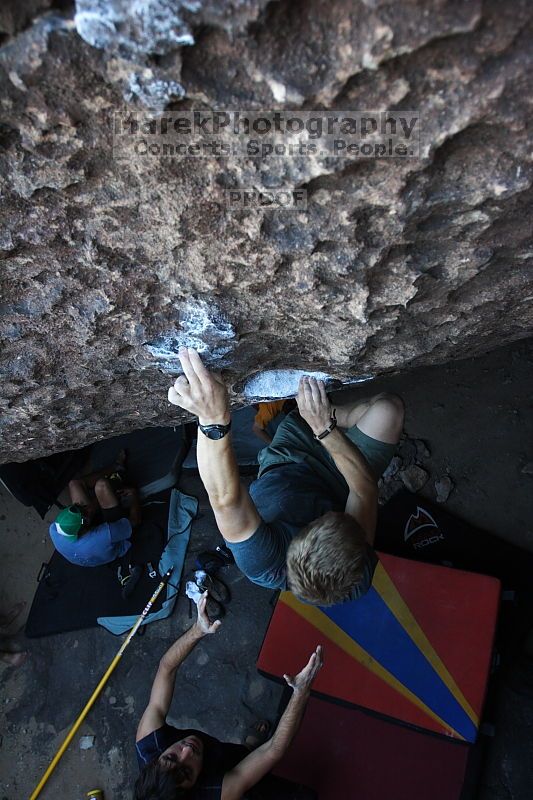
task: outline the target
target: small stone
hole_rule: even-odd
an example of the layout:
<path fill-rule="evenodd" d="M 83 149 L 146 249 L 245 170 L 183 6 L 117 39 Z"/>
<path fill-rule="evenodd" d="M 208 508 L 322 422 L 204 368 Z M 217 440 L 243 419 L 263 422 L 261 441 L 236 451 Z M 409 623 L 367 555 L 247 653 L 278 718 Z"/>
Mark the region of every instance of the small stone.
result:
<path fill-rule="evenodd" d="M 110 705 L 114 705 L 116 703 L 116 699 L 118 699 L 114 696 L 110 696 L 108 701 Z"/>
<path fill-rule="evenodd" d="M 383 505 L 389 500 L 399 491 L 404 487 L 398 476 L 385 483 L 381 478 L 378 483 L 378 504 Z"/>
<path fill-rule="evenodd" d="M 416 465 L 411 465 L 400 471 L 399 475 L 403 483 L 408 490 L 412 492 L 417 492 L 426 484 L 429 479 L 429 474 L 422 468 Z"/>
<path fill-rule="evenodd" d="M 86 750 L 91 749 L 94 745 L 95 739 L 95 735 L 85 735 L 80 738 L 79 746 L 80 750 Z"/>
<path fill-rule="evenodd" d="M 390 482 L 398 473 L 402 466 L 402 458 L 398 456 L 394 456 L 386 469 L 383 473 L 382 478 L 383 482 L 386 483 Z"/>
<path fill-rule="evenodd" d="M 533 475 L 533 460 L 532 462 L 528 462 L 521 470 L 522 474 L 529 475 Z"/>
<path fill-rule="evenodd" d="M 415 439 L 416 455 L 418 460 L 423 460 L 431 457 L 431 453 L 425 441 L 421 439 Z"/>
<path fill-rule="evenodd" d="M 451 480 L 449 476 L 443 476 L 435 481 L 436 498 L 437 502 L 442 503 L 446 502 L 448 499 L 450 494 L 454 487 L 453 481 Z"/>
<path fill-rule="evenodd" d="M 416 450 L 415 441 L 406 436 L 400 441 L 399 448 L 399 452 L 403 461 L 406 465 L 414 462 L 416 458 L 417 451 Z"/>

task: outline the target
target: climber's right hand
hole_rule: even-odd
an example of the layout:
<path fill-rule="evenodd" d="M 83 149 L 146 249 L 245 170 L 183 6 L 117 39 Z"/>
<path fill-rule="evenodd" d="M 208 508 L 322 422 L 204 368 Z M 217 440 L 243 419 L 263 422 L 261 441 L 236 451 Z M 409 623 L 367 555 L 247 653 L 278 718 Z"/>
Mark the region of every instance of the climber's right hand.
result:
<path fill-rule="evenodd" d="M 179 351 L 179 356 L 184 374 L 178 377 L 173 386 L 169 389 L 168 396 L 169 402 L 182 408 L 197 416 L 201 425 L 216 424 L 228 424 L 230 420 L 229 397 L 228 391 L 221 377 L 215 373 L 209 372 L 203 363 L 197 351 L 191 348 L 182 347 Z"/>

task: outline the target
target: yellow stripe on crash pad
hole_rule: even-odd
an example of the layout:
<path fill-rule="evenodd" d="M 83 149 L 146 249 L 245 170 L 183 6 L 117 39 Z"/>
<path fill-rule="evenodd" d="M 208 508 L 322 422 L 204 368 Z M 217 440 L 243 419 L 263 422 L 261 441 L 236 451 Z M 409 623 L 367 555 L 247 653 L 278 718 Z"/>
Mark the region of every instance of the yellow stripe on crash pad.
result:
<path fill-rule="evenodd" d="M 449 690 L 476 728 L 479 726 L 479 719 L 443 662 L 433 647 L 381 562 L 380 560 L 376 567 L 372 581 L 372 585 L 389 609 Z"/>
<path fill-rule="evenodd" d="M 458 738 L 464 740 L 463 736 L 436 714 L 420 699 L 338 626 L 317 607 L 301 603 L 289 592 L 282 592 L 278 602 L 282 602 L 306 620 L 331 641 L 359 663 L 377 676 L 441 726 L 444 731 L 448 731 Z"/>

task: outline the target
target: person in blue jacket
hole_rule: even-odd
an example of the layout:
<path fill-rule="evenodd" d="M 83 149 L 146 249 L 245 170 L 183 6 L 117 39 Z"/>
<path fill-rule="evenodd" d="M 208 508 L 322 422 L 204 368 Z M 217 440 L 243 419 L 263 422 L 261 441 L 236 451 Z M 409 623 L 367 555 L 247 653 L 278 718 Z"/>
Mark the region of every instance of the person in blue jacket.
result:
<path fill-rule="evenodd" d="M 140 503 L 137 491 L 132 487 L 126 487 L 116 491 L 109 477 L 99 477 L 94 480 L 94 498 L 89 496 L 88 479 L 76 479 L 69 482 L 69 491 L 71 504 L 60 512 L 49 528 L 50 537 L 57 551 L 70 562 L 80 566 L 93 567 L 112 562 L 130 550 L 133 530 L 141 521 Z M 122 498 L 129 498 L 129 512 L 124 508 L 121 502 Z"/>

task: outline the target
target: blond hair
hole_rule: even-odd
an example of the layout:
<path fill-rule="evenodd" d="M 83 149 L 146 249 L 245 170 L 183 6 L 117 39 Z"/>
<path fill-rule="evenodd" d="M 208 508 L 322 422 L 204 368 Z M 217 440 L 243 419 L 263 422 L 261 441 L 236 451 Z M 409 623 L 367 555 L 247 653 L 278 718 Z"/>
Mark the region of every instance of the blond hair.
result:
<path fill-rule="evenodd" d="M 345 513 L 331 511 L 310 523 L 293 538 L 287 550 L 287 579 L 288 587 L 296 596 L 310 603 L 327 606 L 345 601 L 364 577 L 364 569 L 367 551 L 364 532 L 353 517 Z"/>

